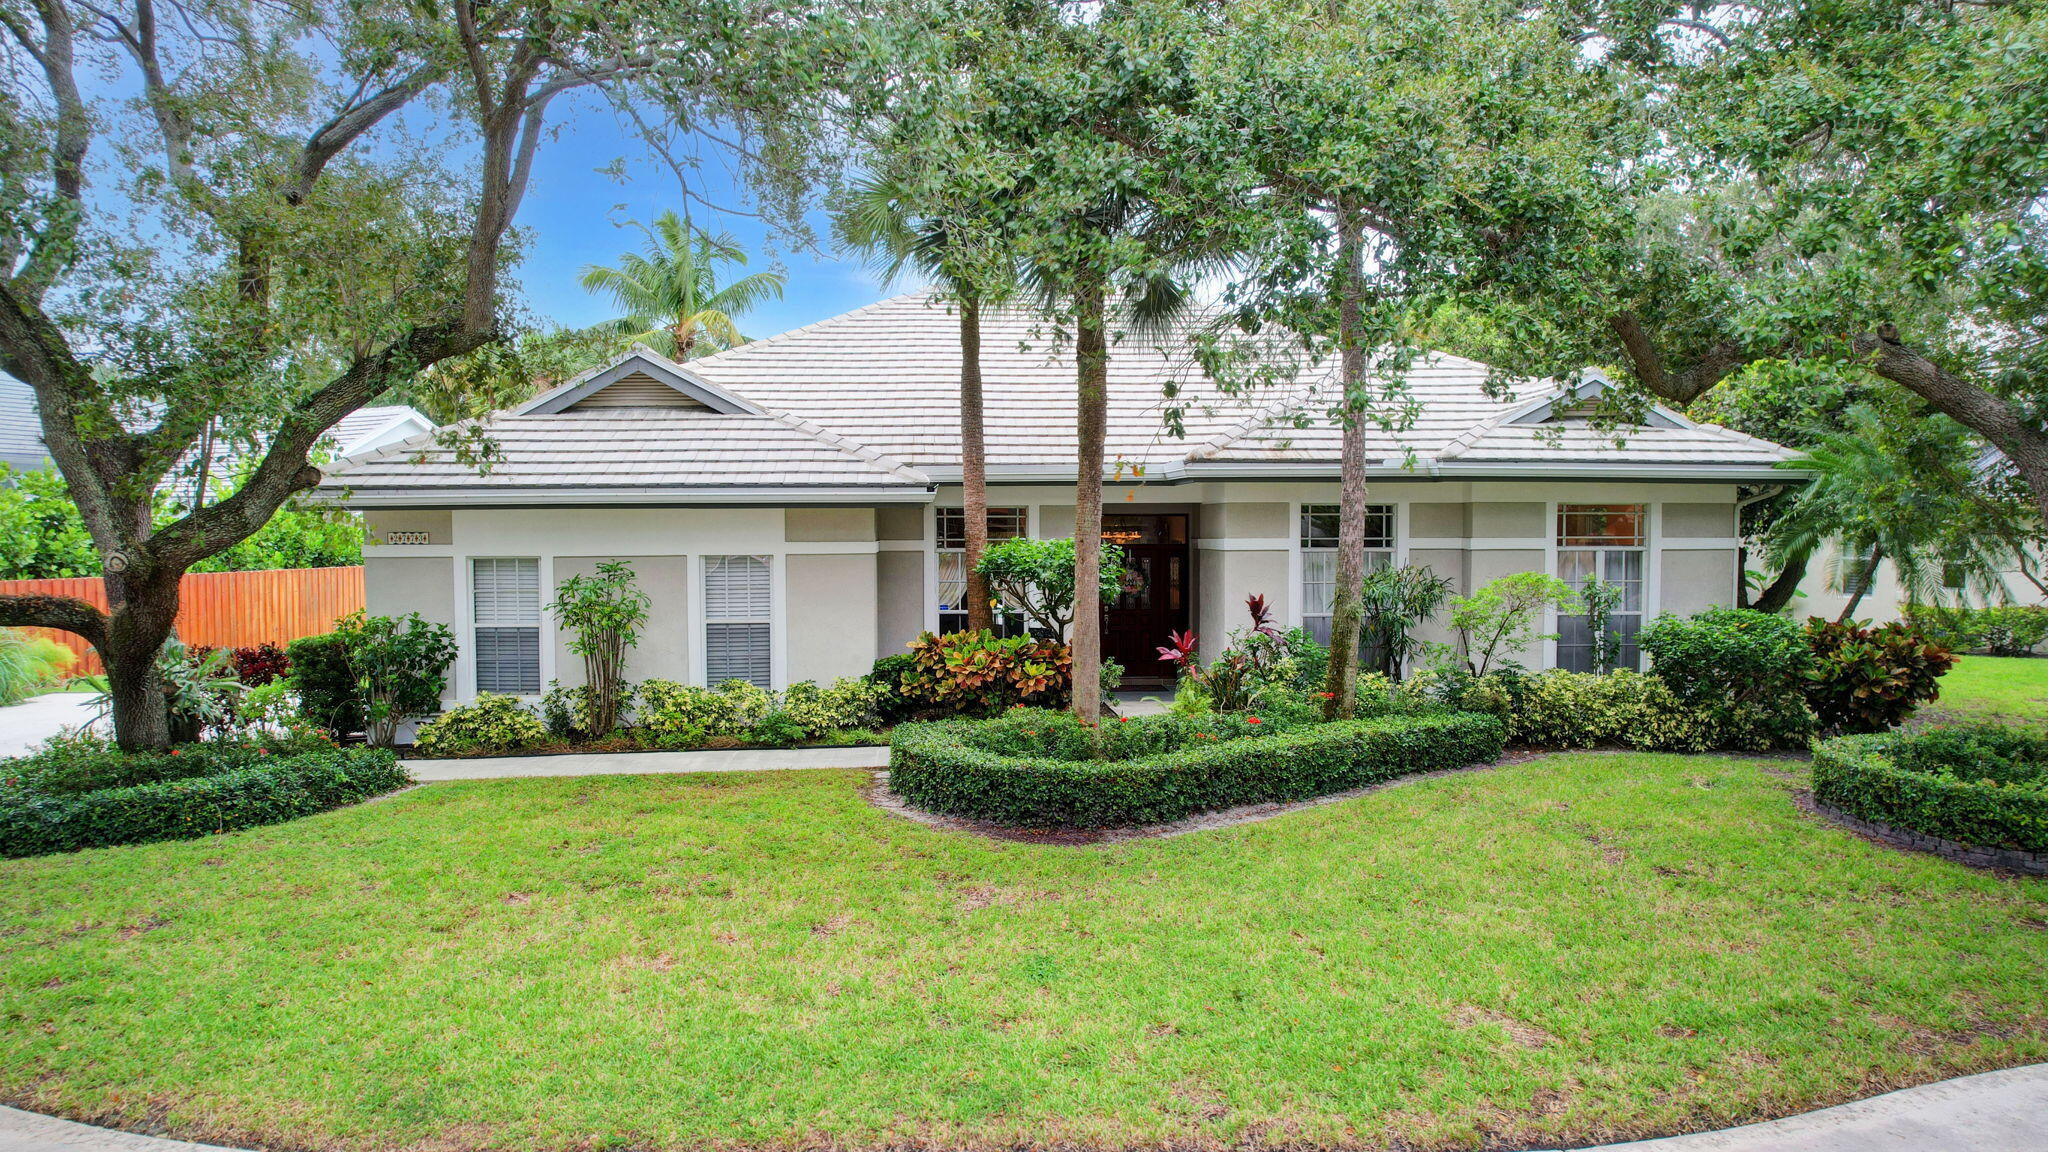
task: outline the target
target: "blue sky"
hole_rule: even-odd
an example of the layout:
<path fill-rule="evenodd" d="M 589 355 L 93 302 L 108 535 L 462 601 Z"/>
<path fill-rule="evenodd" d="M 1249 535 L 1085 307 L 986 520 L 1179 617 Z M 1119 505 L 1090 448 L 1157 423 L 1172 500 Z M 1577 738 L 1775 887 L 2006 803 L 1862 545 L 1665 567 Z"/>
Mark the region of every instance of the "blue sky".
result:
<path fill-rule="evenodd" d="M 526 257 L 515 273 L 527 308 L 537 320 L 579 327 L 611 317 L 606 302 L 585 291 L 577 281 L 585 265 L 612 263 L 622 252 L 638 250 L 645 240 L 632 221 L 649 221 L 664 210 L 685 211 L 706 230 L 730 232 L 750 254 L 749 271 L 775 267 L 788 277 L 783 300 L 768 302 L 740 319 L 742 332 L 756 339 L 824 319 L 919 286 L 906 280 L 886 287 L 858 261 L 841 259 L 832 250 L 824 216 L 813 217 L 819 250 L 798 248 L 775 236 L 761 220 L 740 213 L 716 213 L 680 195 L 674 171 L 648 155 L 648 147 L 608 109 L 591 100 L 554 108 L 558 133 L 543 145 L 517 224 L 532 234 Z M 708 147 L 691 181 L 698 198 L 721 207 L 748 210 L 754 207 L 724 158 Z M 620 172 L 608 171 L 623 159 Z"/>

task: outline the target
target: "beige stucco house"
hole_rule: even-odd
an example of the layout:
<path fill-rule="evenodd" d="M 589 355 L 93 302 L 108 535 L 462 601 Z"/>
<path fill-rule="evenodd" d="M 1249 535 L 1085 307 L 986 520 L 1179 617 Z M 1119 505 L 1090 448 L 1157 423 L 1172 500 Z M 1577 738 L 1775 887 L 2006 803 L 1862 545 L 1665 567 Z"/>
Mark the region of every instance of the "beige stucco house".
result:
<path fill-rule="evenodd" d="M 324 490 L 367 516 L 366 585 L 372 613 L 417 613 L 452 625 L 462 645 L 451 693 L 460 700 L 483 690 L 529 695 L 581 675 L 544 608 L 558 582 L 612 557 L 631 559 L 655 608 L 628 674 L 704 683 L 738 676 L 769 686 L 858 674 L 923 631 L 959 626 L 962 608 L 957 321 L 940 299 L 916 293 L 682 365 L 639 350 L 486 422 L 499 458 L 483 472 L 423 435 L 332 468 Z M 1408 426 L 1374 436 L 1372 562 L 1429 565 L 1467 591 L 1499 575 L 1538 569 L 1576 580 L 1594 571 L 1628 590 L 1615 627 L 1626 636 L 1648 617 L 1734 602 L 1737 574 L 1736 505 L 1742 485 L 1782 479 L 1783 448 L 1659 409 L 1622 438 L 1587 425 L 1584 406 L 1605 381 L 1590 374 L 1568 389 L 1533 384 L 1511 400 L 1488 395 L 1485 365 L 1434 355 L 1407 373 Z M 1105 532 L 1131 554 L 1131 574 L 1105 614 L 1106 648 L 1136 679 L 1164 674 L 1154 651 L 1169 631 L 1193 627 L 1210 653 L 1245 620 L 1245 598 L 1264 594 L 1284 624 L 1326 631 L 1333 585 L 1338 449 L 1326 374 L 1297 372 L 1289 382 L 1232 396 L 1198 371 L 1188 346 L 1132 336 L 1113 348 Z M 985 320 L 984 363 L 993 527 L 997 535 L 1070 536 L 1073 510 L 1074 390 L 1067 349 L 1032 316 L 998 313 Z M 1526 663 L 1573 665 L 1588 659 L 1584 622 L 1567 619 Z"/>

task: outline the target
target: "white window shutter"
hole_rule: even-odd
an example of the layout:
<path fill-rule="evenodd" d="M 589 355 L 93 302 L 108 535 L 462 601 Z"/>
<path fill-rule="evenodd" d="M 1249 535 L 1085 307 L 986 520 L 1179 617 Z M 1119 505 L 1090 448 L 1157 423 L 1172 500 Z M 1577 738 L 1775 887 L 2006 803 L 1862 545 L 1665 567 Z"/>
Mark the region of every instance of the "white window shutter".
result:
<path fill-rule="evenodd" d="M 538 559 L 473 559 L 472 564 L 473 650 L 478 692 L 536 695 L 540 690 L 539 644 L 540 584 Z"/>
<path fill-rule="evenodd" d="M 744 680 L 764 689 L 772 687 L 771 649 L 772 621 L 771 567 L 768 558 L 758 556 L 713 556 L 704 558 L 704 586 L 706 629 L 706 680 L 712 686 L 734 679 Z"/>

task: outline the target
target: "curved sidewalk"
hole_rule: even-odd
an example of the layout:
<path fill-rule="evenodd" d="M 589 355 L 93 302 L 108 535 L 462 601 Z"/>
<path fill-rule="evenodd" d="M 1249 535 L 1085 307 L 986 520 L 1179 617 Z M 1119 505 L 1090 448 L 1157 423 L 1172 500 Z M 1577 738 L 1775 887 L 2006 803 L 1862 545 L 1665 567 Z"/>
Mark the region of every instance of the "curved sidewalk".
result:
<path fill-rule="evenodd" d="M 889 751 L 886 746 L 855 746 L 660 752 L 584 753 L 456 759 L 406 759 L 402 764 L 420 782 L 481 779 L 747 771 L 832 768 L 887 768 Z"/>
<path fill-rule="evenodd" d="M 1605 1146 L 1605 1152 L 2041 1152 L 2048 1147 L 2048 1063 L 1980 1074 L 1913 1088 L 1794 1117 L 1719 1131 Z M 215 1147 L 103 1129 L 0 1106 L 0 1152 L 222 1152 Z"/>

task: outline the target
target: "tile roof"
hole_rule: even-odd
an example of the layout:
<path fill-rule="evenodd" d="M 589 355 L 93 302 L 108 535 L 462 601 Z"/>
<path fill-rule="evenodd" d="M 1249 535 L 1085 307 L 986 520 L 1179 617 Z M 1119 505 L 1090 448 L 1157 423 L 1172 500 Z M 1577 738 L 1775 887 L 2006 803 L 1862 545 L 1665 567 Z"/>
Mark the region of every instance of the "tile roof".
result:
<path fill-rule="evenodd" d="M 330 487 L 457 490 L 921 486 L 958 475 L 958 319 L 931 293 L 914 293 L 680 365 L 649 357 L 655 376 L 669 368 L 689 379 L 678 387 L 707 388 L 766 410 L 765 416 L 670 408 L 570 408 L 554 415 L 530 410 L 574 389 L 575 381 L 486 424 L 505 458 L 483 476 L 425 436 L 336 469 Z M 1664 411 L 1648 426 L 1607 433 L 1571 419 L 1532 424 L 1530 414 L 1557 386 L 1535 381 L 1507 400 L 1487 394 L 1488 367 L 1456 356 L 1426 355 L 1406 373 L 1397 427 L 1369 434 L 1369 455 L 1385 469 L 1411 464 L 1442 474 L 1535 474 L 1761 475 L 1791 454 L 1778 446 Z M 1141 465 L 1149 477 L 1335 473 L 1342 435 L 1329 415 L 1336 399 L 1328 363 L 1300 366 L 1276 383 L 1232 394 L 1200 370 L 1190 335 L 1199 318 L 1171 335 L 1126 335 L 1111 346 L 1107 454 L 1111 465 Z M 984 316 L 982 359 L 990 472 L 995 479 L 1071 478 L 1076 450 L 1074 381 L 1068 346 L 1044 319 L 1022 309 L 994 309 Z M 1168 431 L 1168 412 L 1178 413 L 1184 433 Z"/>

